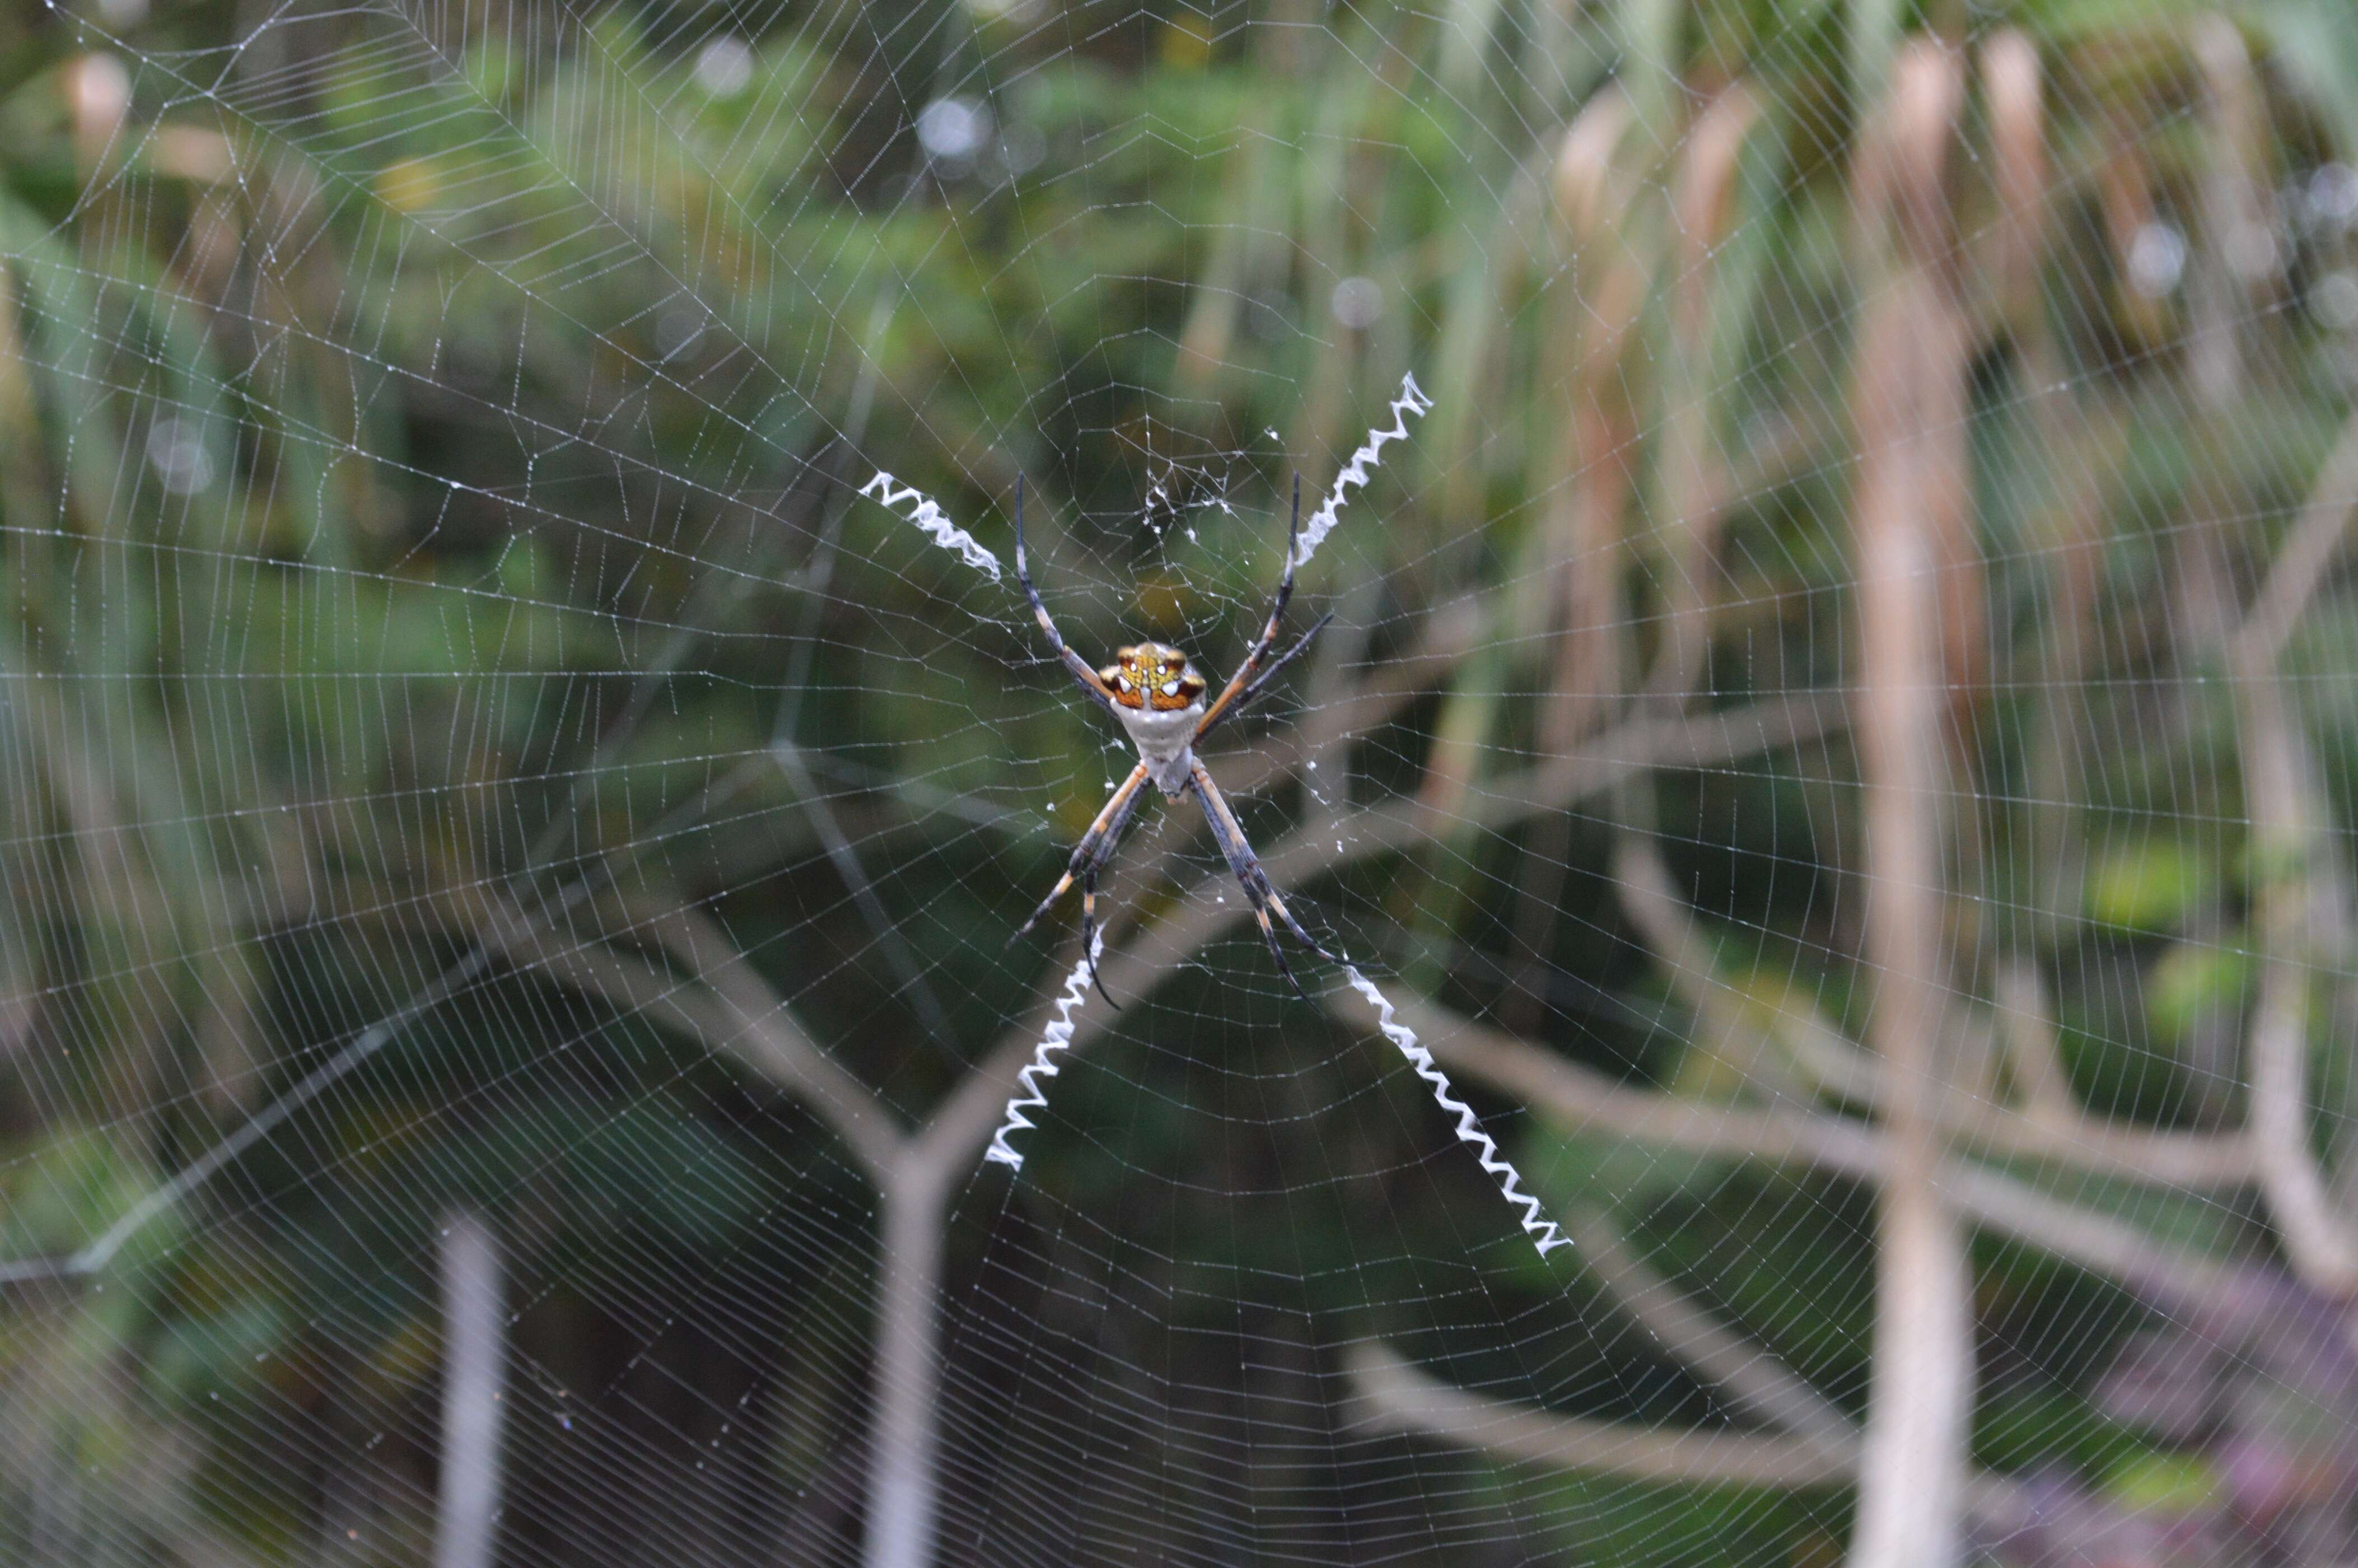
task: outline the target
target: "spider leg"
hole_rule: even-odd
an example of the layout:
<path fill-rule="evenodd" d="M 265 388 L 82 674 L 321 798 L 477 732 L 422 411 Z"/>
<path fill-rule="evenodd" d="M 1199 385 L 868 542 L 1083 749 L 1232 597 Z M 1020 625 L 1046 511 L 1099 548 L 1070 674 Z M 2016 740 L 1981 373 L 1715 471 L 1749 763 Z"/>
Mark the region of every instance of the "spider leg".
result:
<path fill-rule="evenodd" d="M 1135 806 L 1140 789 L 1149 773 L 1142 761 L 1109 796 L 1098 815 L 1073 849 L 1067 869 L 1028 919 L 1010 936 L 1011 943 L 1027 934 L 1072 885 L 1085 874 L 1093 874 L 1111 854 L 1110 839 L 1117 836 Z"/>
<path fill-rule="evenodd" d="M 1010 944 L 1026 935 L 1077 880 L 1083 886 L 1083 951 L 1090 968 L 1092 980 L 1109 1003 L 1118 1007 L 1097 978 L 1093 951 L 1096 930 L 1095 908 L 1097 878 L 1113 853 L 1141 797 L 1141 788 L 1150 774 L 1142 761 L 1108 799 L 1101 811 L 1072 851 L 1067 869 L 1033 914 L 1010 938 Z"/>
<path fill-rule="evenodd" d="M 1334 618 L 1332 611 L 1314 624 L 1277 659 L 1270 663 L 1251 683 L 1216 717 L 1207 713 L 1206 720 L 1199 724 L 1195 739 L 1198 742 L 1208 734 L 1217 721 L 1234 718 L 1255 700 L 1284 666 L 1307 649 L 1311 642 Z"/>
<path fill-rule="evenodd" d="M 1083 893 L 1081 935 L 1084 957 L 1088 964 L 1091 981 L 1109 1006 L 1120 1011 L 1120 1007 L 1103 985 L 1096 962 L 1098 930 L 1096 909 L 1098 878 L 1118 848 L 1130 819 L 1144 795 L 1143 791 L 1134 789 L 1103 836 L 1088 864 L 1083 870 L 1081 879 Z"/>
<path fill-rule="evenodd" d="M 1017 575 L 1033 612 L 1059 660 L 1083 689 L 1111 712 L 1118 708 L 1113 696 L 1097 672 L 1065 643 L 1036 589 L 1029 572 L 1023 528 L 1023 481 L 1020 474 L 1017 486 L 1014 527 L 1014 548 Z"/>
<path fill-rule="evenodd" d="M 1265 626 L 1233 676 L 1208 708 L 1195 729 L 1195 739 L 1199 740 L 1228 714 L 1272 647 L 1293 590 L 1300 518 L 1301 486 L 1298 473 L 1294 480 L 1292 514 L 1283 572 Z"/>
<path fill-rule="evenodd" d="M 1299 942 L 1312 952 L 1338 964 L 1348 960 L 1326 950 L 1304 929 L 1277 892 L 1245 837 L 1237 817 L 1199 759 L 1192 763 L 1192 781 L 1217 844 L 1243 890 L 1281 973 L 1306 1000 L 1307 996 L 1282 950 L 1271 917 L 1273 913 Z"/>

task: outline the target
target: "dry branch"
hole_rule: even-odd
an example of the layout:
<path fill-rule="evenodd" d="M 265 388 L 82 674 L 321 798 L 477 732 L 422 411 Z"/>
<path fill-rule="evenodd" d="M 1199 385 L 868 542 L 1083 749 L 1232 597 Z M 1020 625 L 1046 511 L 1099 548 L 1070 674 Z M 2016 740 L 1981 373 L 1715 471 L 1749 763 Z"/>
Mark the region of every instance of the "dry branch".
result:
<path fill-rule="evenodd" d="M 1743 1486 L 1787 1490 L 1847 1485 L 1854 1476 L 1851 1462 L 1814 1439 L 1728 1431 L 1682 1431 L 1541 1411 L 1467 1392 L 1432 1377 L 1379 1344 L 1356 1346 L 1344 1358 L 1354 1404 L 1342 1417 L 1344 1427 L 1413 1433 L 1470 1446 L 1496 1458 L 1660 1484 Z"/>
<path fill-rule="evenodd" d="M 2005 1054 L 2006 1086 L 2018 1104 L 2020 1117 L 2032 1127 L 2050 1129 L 2078 1142 L 2084 1118 L 2071 1086 L 2046 989 L 2036 969 L 2028 961 L 2011 960 L 2000 965 L 1995 979 L 1996 1009 L 2003 1022 L 1997 1037 Z M 2248 1163 L 2246 1140 L 2229 1138 L 2216 1141 L 2242 1153 Z M 2201 1184 L 2180 1181 L 2173 1185 Z"/>
<path fill-rule="evenodd" d="M 2046 213 L 2048 170 L 2044 82 L 2037 46 L 2018 28 L 2008 27 L 1993 34 L 1979 50 L 1979 67 L 1989 128 L 1992 173 L 1999 211 L 1988 274 L 1994 282 L 1998 316 L 2035 362 L 2047 360 L 2038 276 Z"/>
<path fill-rule="evenodd" d="M 1719 294 L 1719 257 L 1735 223 L 1737 180 L 1744 149 L 1761 118 L 1758 101 L 1739 82 L 1717 92 L 1699 115 L 1688 137 L 1673 193 L 1676 236 L 1669 328 L 1674 379 L 1663 391 L 1665 450 L 1659 468 L 1663 510 L 1660 528 L 1670 568 L 1662 639 L 1646 685 L 1654 697 L 1671 707 L 1682 706 L 1701 677 L 1710 644 L 1710 614 L 1723 526 L 1734 487 L 1725 440 L 1714 425 L 1724 415 L 1725 319 Z"/>
<path fill-rule="evenodd" d="M 2327 572 L 2342 550 L 2353 512 L 2358 510 L 2358 416 L 2349 419 L 2324 463 L 2290 534 L 2272 565 L 2238 633 L 2233 656 L 2246 668 L 2273 668 Z"/>
<path fill-rule="evenodd" d="M 1654 847 L 1635 834 L 1623 834 L 1617 848 L 1614 871 L 1623 903 L 1638 931 L 1661 959 L 1672 989 L 1719 1033 L 1766 1027 L 1821 1088 L 1857 1106 L 1877 1109 L 1885 1098 L 1878 1065 L 1854 1046 L 1807 997 L 1789 990 L 1772 999 L 1751 996 L 1720 976 L 1711 946 L 1696 929 L 1695 915 L 1677 894 Z M 2062 1094 L 2050 1054 L 2042 1060 L 2045 1087 L 2040 1114 L 2028 1114 L 1955 1090 L 1940 1095 L 1932 1111 L 1941 1130 L 1957 1144 L 1998 1158 L 2054 1163 L 2104 1176 L 2183 1189 L 2232 1187 L 2255 1182 L 2258 1171 L 2249 1140 L 2240 1135 L 2154 1131 L 2089 1118 L 2054 1098 Z"/>
<path fill-rule="evenodd" d="M 2263 180 L 2269 152 L 2266 98 L 2238 24 L 2215 13 L 2195 20 L 2188 41 L 2202 79 L 2201 115 L 2206 141 L 2201 194 L 2201 239 L 2189 281 L 2188 370 L 2197 395 L 2208 407 L 2223 413 L 2234 408 L 2246 383 L 2244 324 L 2255 288 L 2275 270 L 2273 257 L 2277 242 Z"/>
<path fill-rule="evenodd" d="M 1615 1138 L 1697 1154 L 1816 1168 L 1866 1182 L 1883 1182 L 1889 1168 L 1887 1143 L 1875 1129 L 1852 1119 L 1789 1102 L 1752 1105 L 1705 1102 L 1623 1085 L 1531 1042 L 1477 1023 L 1420 996 L 1395 995 L 1397 1010 L 1448 1070 L 1532 1108 L 1566 1135 Z M 2158 1240 L 2135 1225 L 2065 1202 L 1994 1167 L 1952 1155 L 1941 1167 L 1938 1182 L 1947 1197 L 1977 1224 L 2123 1284 L 2155 1302 L 2183 1307 L 2223 1300 L 2234 1282 L 2234 1267 Z"/>
<path fill-rule="evenodd" d="M 1754 1487 L 1785 1490 L 1846 1486 L 1855 1480 L 1854 1462 L 1812 1438 L 1732 1431 L 1675 1430 L 1545 1411 L 1470 1392 L 1437 1379 L 1384 1345 L 1370 1341 L 1354 1346 L 1343 1357 L 1351 1399 L 1341 1418 L 1345 1431 L 1398 1432 L 1441 1439 L 1505 1461 L 1665 1485 Z M 1968 1495 L 1976 1511 L 2006 1518 L 2019 1512 L 2019 1490 L 2006 1477 L 1978 1472 L 1967 1481 Z"/>
<path fill-rule="evenodd" d="M 1609 90 L 1589 101 L 1565 136 L 1554 167 L 1556 209 L 1575 268 L 1592 280 L 1546 338 L 1551 367 L 1561 362 L 1564 402 L 1541 416 L 1562 424 L 1539 472 L 1544 505 L 1509 628 L 1519 655 L 1525 642 L 1550 665 L 1535 704 L 1535 746 L 1541 757 L 1563 757 L 1610 716 L 1628 686 L 1622 582 L 1627 565 L 1625 518 L 1633 493 L 1640 416 L 1624 364 L 1641 327 L 1658 265 L 1647 237 L 1662 227 L 1623 156 L 1638 115 L 1624 91 Z M 1568 814 L 1537 819 L 1518 866 L 1513 930 L 1520 951 L 1536 956 L 1552 946 L 1572 828 Z M 1479 744 L 1497 721 L 1496 688 L 1454 696 L 1438 726 L 1423 799 L 1437 815 L 1457 816 L 1477 773 Z M 1509 1006 L 1535 1008 L 1535 988 L 1519 984 Z M 1501 672 L 1509 660 L 1503 653 L 1491 665 Z"/>
<path fill-rule="evenodd" d="M 486 946 L 625 1012 L 679 1028 L 710 1050 L 734 1054 L 810 1105 L 852 1152 L 878 1189 L 882 1207 L 875 1422 L 871 1443 L 870 1522 L 862 1551 L 868 1568 L 919 1568 L 930 1559 L 935 1524 L 941 1367 L 937 1300 L 947 1172 L 938 1119 L 927 1135 L 903 1136 L 888 1108 L 806 1037 L 781 999 L 708 914 L 679 907 L 626 909 L 600 928 L 646 941 L 687 970 L 684 976 L 609 945 L 579 943 L 512 904 L 487 905 L 477 927 Z"/>
<path fill-rule="evenodd" d="M 748 961 L 732 946 L 724 959 L 682 910 L 633 911 L 600 929 L 620 933 L 685 934 L 684 960 L 710 960 L 712 968 L 690 979 L 602 942 L 583 942 L 503 900 L 481 900 L 471 925 L 484 946 L 516 967 L 535 968 L 627 1014 L 669 1022 L 706 1046 L 744 1061 L 759 1076 L 804 1098 L 879 1183 L 889 1174 L 901 1152 L 901 1138 L 890 1109 L 807 1039 L 782 1002 L 746 998 L 743 979 L 730 977 Z M 732 1000 L 713 987 L 709 976 L 722 977 L 741 995 Z"/>
<path fill-rule="evenodd" d="M 2250 834 L 2255 925 L 2262 952 L 2261 987 L 2247 1036 L 2248 1136 L 2280 1239 L 2296 1272 L 2313 1289 L 2338 1301 L 2358 1297 L 2358 1238 L 2338 1211 L 2312 1147 L 2308 1081 L 2313 968 L 2342 944 L 2342 900 L 2322 835 L 2326 818 L 2312 765 L 2297 735 L 2276 659 L 2340 538 L 2347 501 L 2329 510 L 2314 504 L 2268 579 L 2255 611 L 2228 644 Z M 2353 481 L 2347 468 L 2353 443 L 2347 437 L 2329 462 L 2319 493 L 2339 499 Z"/>
<path fill-rule="evenodd" d="M 472 1212 L 459 1210 L 446 1216 L 442 1232 L 441 1268 L 444 1357 L 438 1500 L 434 1557 L 435 1568 L 492 1568 L 502 1487 L 500 1476 L 507 1313 L 498 1244 L 487 1224 Z"/>
<path fill-rule="evenodd" d="M 1435 689 L 1443 676 L 1476 645 L 1500 608 L 1505 594 L 1495 591 L 1438 604 L 1427 613 L 1422 633 L 1412 649 L 1368 668 L 1356 687 L 1319 697 L 1308 706 L 1299 726 L 1278 730 L 1206 761 L 1221 790 L 1233 800 L 1256 794 L 1279 780 L 1297 775 L 1302 761 L 1327 755 L 1353 735 L 1364 734 L 1386 723 L 1420 695 Z"/>
<path fill-rule="evenodd" d="M 1650 1332 L 1664 1349 L 1727 1394 L 1734 1405 L 1793 1436 L 1812 1440 L 1846 1465 L 1855 1462 L 1859 1433 L 1846 1415 L 1759 1345 L 1723 1324 L 1636 1256 L 1605 1210 L 1580 1205 L 1569 1211 L 1565 1224 L 1583 1262 L 1624 1311 Z"/>
<path fill-rule="evenodd" d="M 1631 721 L 1598 737 L 1574 755 L 1546 762 L 1478 789 L 1465 806 L 1465 817 L 1487 830 L 1506 830 L 1543 811 L 1561 811 L 1651 769 L 1721 766 L 1747 756 L 1809 743 L 1838 730 L 1847 718 L 1844 702 L 1833 694 L 1810 694 L 1720 712 Z M 1412 799 L 1354 814 L 1346 838 L 1317 822 L 1294 832 L 1262 856 L 1264 867 L 1279 887 L 1293 888 L 1395 849 L 1414 847 L 1450 823 Z M 1168 916 L 1139 930 L 1099 967 L 1106 985 L 1116 996 L 1140 994 L 1250 913 L 1240 903 L 1197 897 L 1184 900 Z M 1028 1019 L 995 1046 L 985 1074 L 1005 1074 L 997 1089 L 1001 1104 L 1037 1033 Z M 1073 1049 L 1079 1050 L 1108 1024 L 1102 1010 L 1084 1012 L 1077 1022 Z M 976 1156 L 996 1121 L 982 1118 L 969 1153 Z"/>

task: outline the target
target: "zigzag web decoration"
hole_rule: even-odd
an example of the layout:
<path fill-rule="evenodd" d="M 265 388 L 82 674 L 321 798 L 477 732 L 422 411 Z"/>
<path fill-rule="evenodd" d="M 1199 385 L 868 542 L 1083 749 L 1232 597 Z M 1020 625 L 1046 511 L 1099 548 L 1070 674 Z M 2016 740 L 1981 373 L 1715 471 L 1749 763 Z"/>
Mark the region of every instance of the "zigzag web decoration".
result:
<path fill-rule="evenodd" d="M 1538 1197 L 1523 1191 L 1520 1173 L 1503 1157 L 1468 1104 L 1458 1098 L 1427 1047 L 1398 1018 L 1394 1006 L 1356 966 L 1344 967 L 1348 982 L 1377 1010 L 1379 1028 L 1431 1088 L 1436 1104 L 1455 1120 L 1455 1136 L 1474 1150 L 1484 1171 L 1493 1177 L 1509 1204 L 1524 1211 L 1519 1224 L 1542 1255 L 1569 1243 L 1553 1223 L 1541 1217 Z M 1085 1001 L 1089 973 L 1103 948 L 1101 934 L 1088 957 L 1075 963 L 1055 1011 L 984 1157 L 1019 1171 L 1024 1158 L 1009 1141 L 1013 1134 L 1036 1125 L 1026 1113 L 1046 1108 L 1043 1081 L 1061 1071 L 1051 1057 L 1073 1045 L 1076 1012 Z M 1391 427 L 1374 428 L 1338 474 L 1324 503 L 1304 528 L 1294 561 L 1303 564 L 1336 524 L 1351 487 L 1365 487 L 1386 443 L 1407 438 L 1406 418 L 1428 412 L 1433 405 L 1409 374 L 1390 406 Z M 895 492 L 893 477 L 882 471 L 860 492 L 894 509 L 914 500 L 907 520 L 926 530 L 941 547 L 955 551 L 998 580 L 998 558 L 946 519 L 936 503 L 912 488 Z"/>

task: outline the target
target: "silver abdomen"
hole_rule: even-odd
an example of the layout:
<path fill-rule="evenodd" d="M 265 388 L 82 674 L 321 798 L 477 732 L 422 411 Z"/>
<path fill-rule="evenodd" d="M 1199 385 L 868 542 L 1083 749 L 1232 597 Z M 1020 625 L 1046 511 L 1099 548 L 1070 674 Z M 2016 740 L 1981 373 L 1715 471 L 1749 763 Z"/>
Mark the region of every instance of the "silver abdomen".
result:
<path fill-rule="evenodd" d="M 1192 738 L 1206 709 L 1200 700 L 1184 708 L 1163 709 L 1118 708 L 1114 710 L 1147 766 L 1152 782 L 1168 796 L 1176 797 L 1189 784 L 1192 763 Z"/>

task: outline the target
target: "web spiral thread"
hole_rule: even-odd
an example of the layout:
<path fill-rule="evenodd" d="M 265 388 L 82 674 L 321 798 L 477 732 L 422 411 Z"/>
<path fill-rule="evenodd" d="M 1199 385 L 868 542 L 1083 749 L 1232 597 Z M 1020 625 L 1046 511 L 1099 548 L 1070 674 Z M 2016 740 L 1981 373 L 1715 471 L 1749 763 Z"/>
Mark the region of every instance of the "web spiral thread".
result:
<path fill-rule="evenodd" d="M 1002 1123 L 986 1152 L 985 1158 L 1020 1170 L 1023 1158 L 1008 1141 L 1013 1133 L 1035 1125 L 1024 1112 L 1031 1109 L 1045 1109 L 1046 1100 L 1040 1080 L 1058 1075 L 1060 1069 L 1051 1059 L 1052 1054 L 1070 1047 L 1074 1034 L 1074 1014 L 1086 997 L 1091 969 L 1102 956 L 1103 935 L 1097 934 L 1088 957 L 1076 963 L 1031 1063 L 1019 1073 L 1020 1090 L 1010 1099 Z"/>
<path fill-rule="evenodd" d="M 1456 1138 L 1475 1150 L 1482 1168 L 1493 1177 L 1509 1204 L 1524 1210 L 1520 1227 L 1531 1238 L 1542 1259 L 1552 1249 L 1571 1244 L 1553 1222 L 1541 1217 L 1540 1199 L 1521 1190 L 1520 1173 L 1498 1153 L 1495 1141 L 1483 1130 L 1472 1108 L 1455 1097 L 1448 1078 L 1437 1065 L 1430 1051 L 1405 1024 L 1399 1022 L 1394 1006 L 1357 967 L 1346 965 L 1344 970 L 1351 984 L 1377 1011 L 1379 1028 L 1407 1059 L 1417 1075 L 1430 1085 L 1434 1099 L 1444 1111 L 1456 1116 Z"/>
<path fill-rule="evenodd" d="M 1408 438 L 1406 420 L 1411 416 L 1420 416 L 1435 406 L 1421 390 L 1412 373 L 1403 375 L 1401 395 L 1390 406 L 1393 422 L 1390 428 L 1370 428 L 1367 438 L 1336 479 L 1326 498 L 1303 529 L 1294 559 L 1295 567 L 1306 564 L 1318 546 L 1336 525 L 1350 486 L 1364 487 L 1372 470 L 1380 465 L 1380 449 L 1387 443 Z"/>
<path fill-rule="evenodd" d="M 861 497 L 871 497 L 928 534 L 940 547 L 958 553 L 969 566 L 984 572 L 996 583 L 1002 579 L 1001 564 L 994 554 L 973 538 L 968 531 L 953 524 L 937 503 L 914 487 L 896 488 L 897 479 L 881 469 L 858 492 Z"/>

